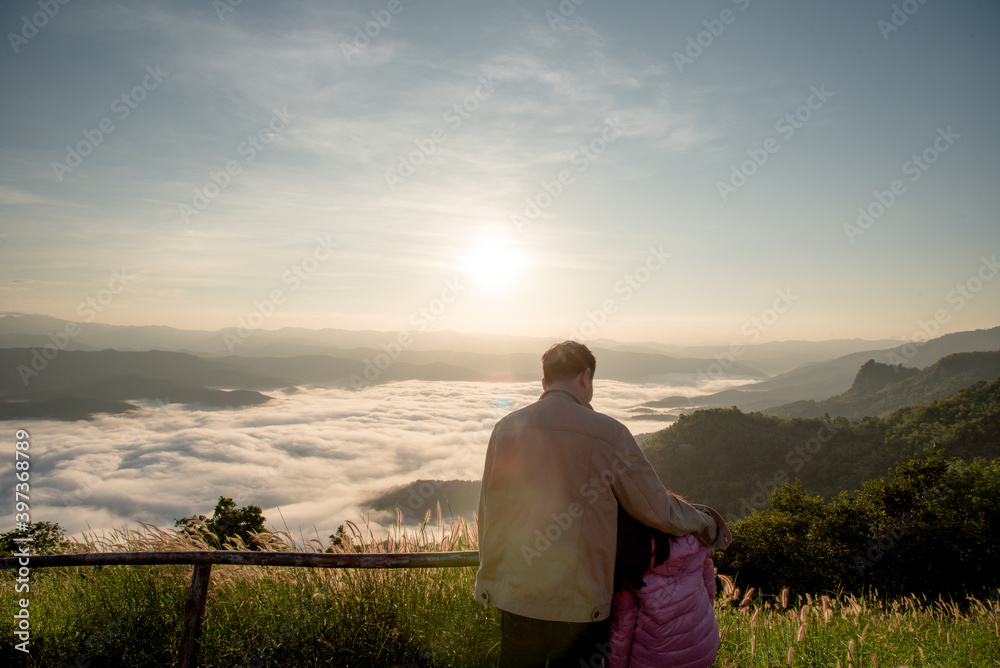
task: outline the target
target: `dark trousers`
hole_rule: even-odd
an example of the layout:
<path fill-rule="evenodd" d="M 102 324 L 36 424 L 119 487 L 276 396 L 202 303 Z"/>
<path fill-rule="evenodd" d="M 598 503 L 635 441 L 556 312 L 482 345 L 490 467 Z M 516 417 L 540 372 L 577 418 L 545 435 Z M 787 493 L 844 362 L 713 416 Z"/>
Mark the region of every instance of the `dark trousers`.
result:
<path fill-rule="evenodd" d="M 609 652 L 610 619 L 598 622 L 586 623 L 560 622 L 534 619 L 501 610 L 501 636 L 499 668 L 545 668 L 547 660 L 549 668 L 601 668 Z"/>

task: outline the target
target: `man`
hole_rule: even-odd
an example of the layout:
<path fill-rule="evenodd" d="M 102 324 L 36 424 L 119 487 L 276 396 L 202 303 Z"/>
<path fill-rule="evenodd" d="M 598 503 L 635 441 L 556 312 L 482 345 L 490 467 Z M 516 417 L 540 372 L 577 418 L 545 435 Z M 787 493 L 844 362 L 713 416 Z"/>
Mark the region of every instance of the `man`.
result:
<path fill-rule="evenodd" d="M 608 648 L 608 620 L 611 608 L 619 506 L 642 523 L 675 536 L 691 533 L 710 547 L 725 548 L 733 538 L 721 517 L 713 509 L 691 506 L 666 491 L 625 425 L 591 408 L 596 360 L 587 346 L 570 340 L 552 346 L 542 357 L 543 392 L 538 401 L 501 419 L 493 430 L 486 456 L 478 518 L 480 562 L 475 589 L 476 600 L 501 610 L 500 668 L 539 666 L 600 666 Z"/>

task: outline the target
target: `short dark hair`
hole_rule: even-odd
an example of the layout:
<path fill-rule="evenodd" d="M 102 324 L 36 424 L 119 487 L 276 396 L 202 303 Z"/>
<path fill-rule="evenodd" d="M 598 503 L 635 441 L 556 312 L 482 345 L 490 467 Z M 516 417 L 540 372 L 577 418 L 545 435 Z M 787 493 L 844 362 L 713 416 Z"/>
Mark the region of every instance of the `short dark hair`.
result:
<path fill-rule="evenodd" d="M 590 368 L 592 376 L 596 369 L 596 360 L 592 352 L 584 344 L 574 341 L 568 340 L 552 345 L 542 356 L 543 377 L 546 383 L 563 380 L 571 380 L 585 370 Z"/>

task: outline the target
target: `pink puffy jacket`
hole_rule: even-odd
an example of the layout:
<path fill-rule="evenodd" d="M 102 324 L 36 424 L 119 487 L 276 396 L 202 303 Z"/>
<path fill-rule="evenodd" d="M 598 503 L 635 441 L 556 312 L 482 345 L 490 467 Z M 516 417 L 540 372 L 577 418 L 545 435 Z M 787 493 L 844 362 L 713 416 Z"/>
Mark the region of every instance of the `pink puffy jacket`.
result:
<path fill-rule="evenodd" d="M 669 558 L 658 566 L 646 572 L 643 578 L 646 585 L 637 592 L 622 589 L 616 592 L 613 600 L 609 668 L 704 668 L 712 663 L 720 643 L 720 637 L 712 605 L 715 594 L 715 575 L 710 549 L 690 534 L 673 539 Z"/>

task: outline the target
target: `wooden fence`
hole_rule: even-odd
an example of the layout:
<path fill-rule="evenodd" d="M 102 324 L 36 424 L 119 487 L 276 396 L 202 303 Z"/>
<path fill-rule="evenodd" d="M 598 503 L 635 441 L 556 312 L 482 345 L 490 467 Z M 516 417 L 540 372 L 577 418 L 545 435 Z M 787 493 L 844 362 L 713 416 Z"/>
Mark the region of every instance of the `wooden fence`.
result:
<path fill-rule="evenodd" d="M 59 567 L 111 565 L 194 565 L 194 570 L 185 605 L 185 620 L 179 651 L 178 668 L 196 668 L 211 570 L 213 564 L 323 568 L 440 568 L 478 566 L 478 551 L 407 553 L 319 553 L 297 552 L 239 551 L 221 550 L 217 551 L 196 551 L 101 553 L 29 556 L 28 565 L 31 569 Z M 0 558 L 0 570 L 17 569 L 23 564 L 18 561 L 25 557 Z"/>

